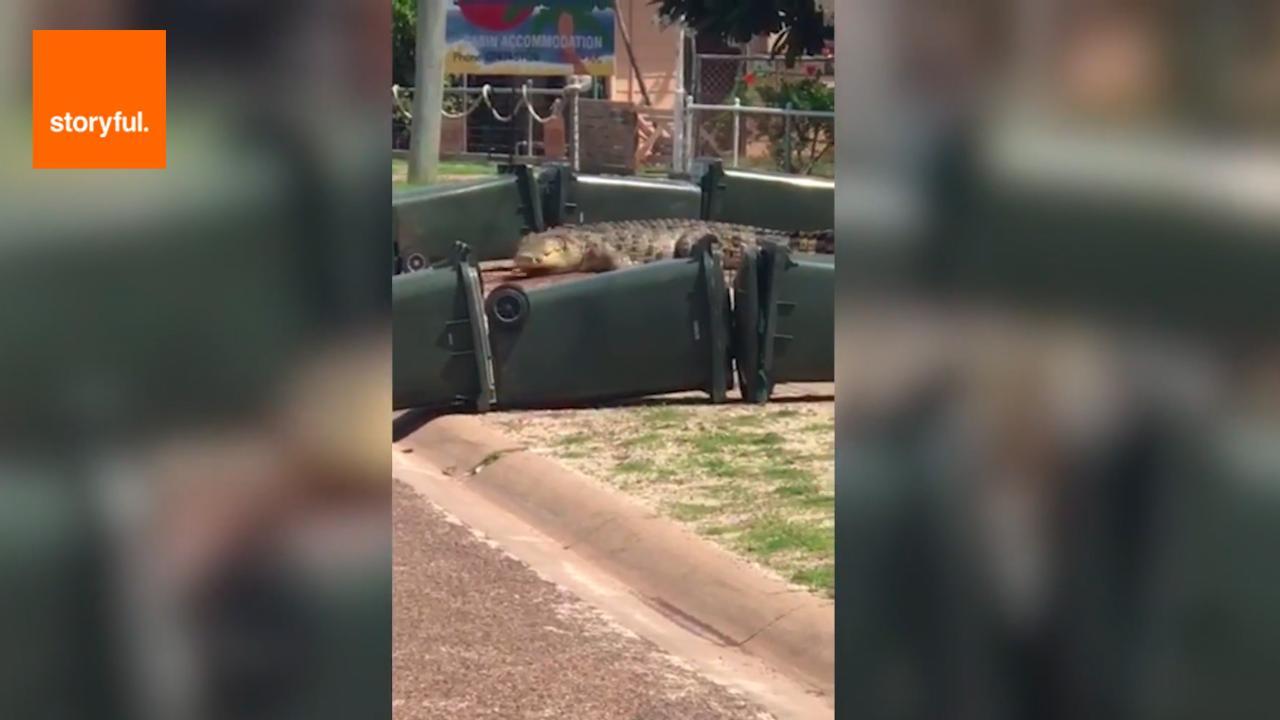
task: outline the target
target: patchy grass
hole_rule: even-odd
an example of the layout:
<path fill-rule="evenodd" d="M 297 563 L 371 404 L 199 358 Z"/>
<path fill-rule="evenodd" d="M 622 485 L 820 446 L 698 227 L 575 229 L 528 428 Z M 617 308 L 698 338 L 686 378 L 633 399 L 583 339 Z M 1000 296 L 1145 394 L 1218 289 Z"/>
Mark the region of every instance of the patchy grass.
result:
<path fill-rule="evenodd" d="M 773 491 L 775 495 L 786 498 L 807 498 L 820 496 L 820 489 L 816 482 L 811 480 L 799 479 L 794 482 L 777 486 Z"/>
<path fill-rule="evenodd" d="M 592 438 L 589 433 L 581 432 L 575 432 L 556 439 L 556 444 L 560 446 L 571 447 L 588 441 Z"/>
<path fill-rule="evenodd" d="M 715 515 L 719 509 L 716 505 L 708 505 L 689 503 L 673 502 L 668 504 L 665 508 L 668 514 L 677 519 L 687 521 L 697 521 Z"/>
<path fill-rule="evenodd" d="M 616 472 L 627 474 L 638 474 L 651 472 L 654 468 L 654 464 L 650 461 L 643 459 L 634 459 L 620 462 L 615 468 Z"/>
<path fill-rule="evenodd" d="M 818 524 L 794 521 L 778 515 L 770 515 L 758 519 L 739 535 L 737 541 L 744 549 L 757 554 L 769 556 L 784 552 L 802 551 L 830 556 L 834 548 L 834 536 Z"/>
<path fill-rule="evenodd" d="M 820 566 L 798 570 L 791 575 L 790 580 L 797 584 L 811 587 L 834 588 L 835 581 L 834 574 L 834 566 L 831 562 Z"/>
<path fill-rule="evenodd" d="M 830 597 L 834 591 L 834 413 L 831 401 L 792 404 L 656 405 L 489 414 L 484 417 L 533 449 L 555 457 L 588 475 L 633 495 L 653 509 L 687 525 L 704 536 L 774 572 L 783 579 Z"/>
<path fill-rule="evenodd" d="M 445 161 L 440 163 L 439 168 L 440 182 L 448 182 L 496 174 L 496 165 L 489 163 L 463 162 L 453 162 Z M 406 160 L 392 158 L 391 170 L 393 186 L 408 186 L 408 161 Z"/>

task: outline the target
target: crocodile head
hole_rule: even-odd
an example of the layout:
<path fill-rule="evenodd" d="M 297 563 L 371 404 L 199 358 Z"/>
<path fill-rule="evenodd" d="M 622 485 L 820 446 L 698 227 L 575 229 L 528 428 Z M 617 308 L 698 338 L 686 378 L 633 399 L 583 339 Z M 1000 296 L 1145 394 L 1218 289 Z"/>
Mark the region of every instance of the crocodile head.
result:
<path fill-rule="evenodd" d="M 526 275 L 564 273 L 577 271 L 581 269 L 584 259 L 584 249 L 581 243 L 566 237 L 553 235 L 539 237 L 531 236 L 524 239 L 518 248 L 514 260 L 516 267 Z"/>

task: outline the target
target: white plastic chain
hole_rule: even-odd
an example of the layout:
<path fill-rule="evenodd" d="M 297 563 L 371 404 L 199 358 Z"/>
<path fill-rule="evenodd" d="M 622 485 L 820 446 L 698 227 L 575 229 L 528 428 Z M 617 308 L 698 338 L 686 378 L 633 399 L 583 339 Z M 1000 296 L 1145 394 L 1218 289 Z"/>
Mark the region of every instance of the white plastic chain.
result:
<path fill-rule="evenodd" d="M 499 112 L 492 102 L 491 94 L 492 86 L 486 83 L 482 89 L 482 97 L 491 110 L 493 117 L 500 122 L 506 123 L 511 122 L 519 111 L 522 101 L 517 103 L 510 115 L 504 117 Z"/>
<path fill-rule="evenodd" d="M 492 86 L 486 83 L 481 90 L 481 94 L 472 101 L 464 101 L 463 110 L 455 114 L 443 109 L 442 113 L 446 118 L 457 119 L 470 115 L 482 104 L 487 105 L 496 120 L 506 123 L 513 121 L 523 107 L 527 109 L 531 118 L 540 124 L 546 124 L 561 112 L 563 98 L 556 98 L 546 116 L 539 115 L 534 108 L 530 97 L 528 84 L 521 86 L 520 96 L 515 106 L 509 114 L 505 116 L 499 112 L 492 100 Z M 392 93 L 394 109 L 407 120 L 412 121 L 412 111 L 401 94 L 402 88 L 393 84 Z"/>
<path fill-rule="evenodd" d="M 442 109 L 442 113 L 446 118 L 457 119 L 470 115 L 484 101 L 484 97 L 477 97 L 469 104 L 464 94 L 463 106 L 463 110 L 457 113 L 452 113 Z"/>
<path fill-rule="evenodd" d="M 537 122 L 544 125 L 552 120 L 555 116 L 559 114 L 562 102 L 562 98 L 556 98 L 548 112 L 546 117 L 539 116 L 534 108 L 529 96 L 529 85 L 522 85 L 522 103 L 527 109 L 531 117 Z"/>
<path fill-rule="evenodd" d="M 411 121 L 412 117 L 411 111 L 406 105 L 401 96 L 401 88 L 397 85 L 393 84 L 391 88 L 393 104 L 393 112 L 402 116 Z"/>

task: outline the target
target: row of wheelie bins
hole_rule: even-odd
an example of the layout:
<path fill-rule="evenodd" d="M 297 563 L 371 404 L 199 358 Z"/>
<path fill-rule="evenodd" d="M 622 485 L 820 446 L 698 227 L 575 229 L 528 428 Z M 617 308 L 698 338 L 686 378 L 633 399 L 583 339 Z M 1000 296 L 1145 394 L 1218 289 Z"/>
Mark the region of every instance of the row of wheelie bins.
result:
<path fill-rule="evenodd" d="M 663 178 L 575 174 L 568 165 L 501 165 L 498 175 L 467 182 L 396 190 L 392 202 L 393 273 L 419 270 L 449 261 L 457 241 L 470 245 L 472 262 L 513 257 L 522 235 L 561 225 L 658 218 L 686 218 L 722 221 L 790 231 L 824 230 L 832 227 L 834 208 L 834 180 L 726 168 L 717 160 L 696 162 L 690 176 Z"/>
<path fill-rule="evenodd" d="M 485 411 L 493 407 L 559 407 L 685 391 L 704 391 L 714 403 L 726 400 L 737 375 L 744 399 L 765 403 L 777 382 L 834 380 L 834 260 L 792 253 L 783 246 L 769 244 L 747 251 L 730 295 L 718 246 L 705 242 L 689 256 L 526 290 L 510 283 L 495 288 L 486 296 L 465 244 L 456 246 L 450 265 L 393 277 L 393 391 L 395 408 L 428 407 Z"/>

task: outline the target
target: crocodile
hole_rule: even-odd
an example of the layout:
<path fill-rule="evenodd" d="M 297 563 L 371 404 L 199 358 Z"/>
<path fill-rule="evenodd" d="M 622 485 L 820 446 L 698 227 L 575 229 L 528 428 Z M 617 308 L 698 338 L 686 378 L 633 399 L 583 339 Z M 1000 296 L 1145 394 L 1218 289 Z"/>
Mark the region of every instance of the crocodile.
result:
<path fill-rule="evenodd" d="M 799 252 L 834 254 L 834 239 L 832 230 L 809 232 L 782 231 L 737 224 L 689 219 L 653 219 L 645 220 L 600 222 L 573 226 L 563 226 L 524 236 L 514 257 L 515 267 L 526 275 L 537 275 L 579 272 L 603 272 L 654 261 L 688 256 L 697 242 L 708 236 L 716 238 L 721 246 L 725 270 L 736 270 L 740 262 L 743 248 L 772 240 Z"/>

